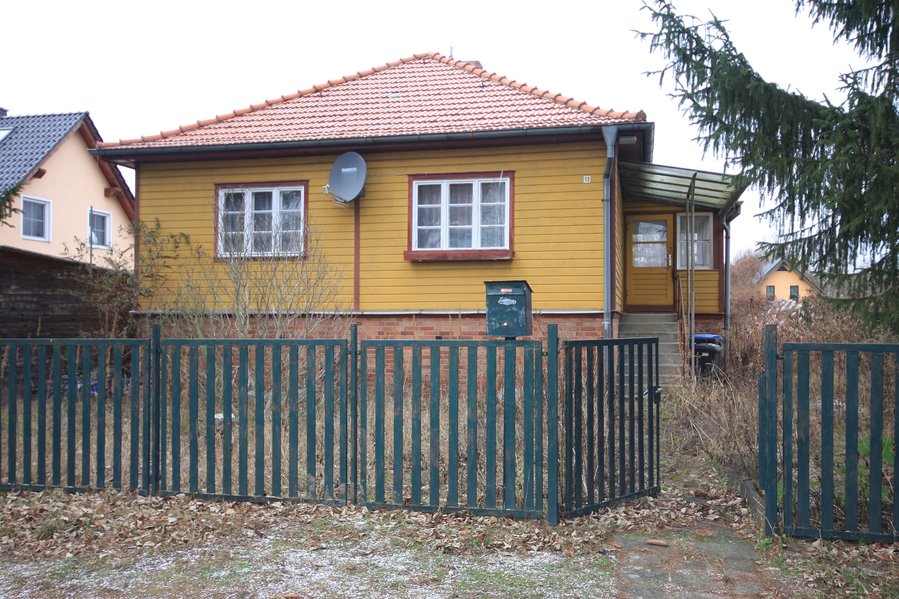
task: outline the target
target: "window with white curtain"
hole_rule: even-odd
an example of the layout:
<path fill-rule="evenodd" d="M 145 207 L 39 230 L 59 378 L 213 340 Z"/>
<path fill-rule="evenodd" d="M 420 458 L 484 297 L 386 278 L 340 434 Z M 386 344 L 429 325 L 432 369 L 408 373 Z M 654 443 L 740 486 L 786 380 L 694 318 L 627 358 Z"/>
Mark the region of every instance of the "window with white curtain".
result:
<path fill-rule="evenodd" d="M 710 269 L 714 266 L 713 245 L 713 234 L 712 227 L 713 219 L 711 213 L 695 213 L 692 240 L 690 240 L 688 214 L 678 214 L 677 218 L 678 240 L 677 265 L 679 269 L 686 269 L 689 265 L 689 250 L 692 242 L 694 253 L 694 266 L 698 269 Z"/>
<path fill-rule="evenodd" d="M 452 179 L 424 179 L 413 181 L 411 250 L 488 250 L 509 248 L 510 179 L 506 177 L 490 178 Z"/>
<path fill-rule="evenodd" d="M 304 253 L 305 201 L 305 186 L 261 187 L 241 188 L 228 187 L 219 189 L 219 220 L 218 255 L 230 257 L 299 256 Z"/>

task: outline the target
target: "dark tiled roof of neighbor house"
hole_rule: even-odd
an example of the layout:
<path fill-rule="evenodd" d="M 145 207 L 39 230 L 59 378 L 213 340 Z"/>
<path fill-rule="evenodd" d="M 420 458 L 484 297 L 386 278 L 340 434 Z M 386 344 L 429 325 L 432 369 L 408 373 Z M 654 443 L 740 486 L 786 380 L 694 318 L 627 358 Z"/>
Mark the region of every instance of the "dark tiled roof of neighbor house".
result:
<path fill-rule="evenodd" d="M 73 129 L 77 127 L 87 116 L 86 112 L 23 116 L 10 116 L 0 117 L 0 154 L 0 191 L 8 189 L 27 178 Z"/>

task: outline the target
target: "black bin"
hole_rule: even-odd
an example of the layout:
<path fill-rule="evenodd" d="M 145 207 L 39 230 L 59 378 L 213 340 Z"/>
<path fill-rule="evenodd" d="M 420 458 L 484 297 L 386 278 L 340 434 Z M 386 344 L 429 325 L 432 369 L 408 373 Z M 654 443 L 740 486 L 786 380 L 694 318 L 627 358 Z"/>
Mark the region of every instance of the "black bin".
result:
<path fill-rule="evenodd" d="M 696 373 L 705 377 L 711 377 L 721 369 L 721 363 L 723 351 L 723 336 L 715 334 L 696 334 L 693 336 L 694 346 L 694 365 Z"/>

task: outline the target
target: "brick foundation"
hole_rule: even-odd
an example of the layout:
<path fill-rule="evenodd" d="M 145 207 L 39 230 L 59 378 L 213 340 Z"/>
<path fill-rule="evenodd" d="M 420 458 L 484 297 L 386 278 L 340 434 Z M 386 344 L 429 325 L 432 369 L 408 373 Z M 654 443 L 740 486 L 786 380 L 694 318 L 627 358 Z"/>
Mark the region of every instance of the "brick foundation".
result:
<path fill-rule="evenodd" d="M 432 339 L 436 338 L 469 340 L 486 338 L 486 318 L 484 314 L 455 314 L 371 315 L 364 314 L 351 316 L 347 321 L 359 323 L 359 339 Z M 559 338 L 563 340 L 584 339 L 597 339 L 603 337 L 603 318 L 601 314 L 533 314 L 533 335 L 524 339 L 537 339 L 545 341 L 547 325 L 553 323 L 559 325 Z"/>
<path fill-rule="evenodd" d="M 316 327 L 312 334 L 313 338 L 348 338 L 350 324 L 359 324 L 359 339 L 420 339 L 425 340 L 438 338 L 468 340 L 487 339 L 485 314 L 363 314 L 329 318 Z M 533 335 L 524 339 L 546 340 L 547 324 L 558 324 L 560 340 L 603 339 L 603 313 L 587 314 L 547 314 L 535 313 L 533 317 Z M 696 332 L 723 334 L 723 315 L 700 314 L 696 316 Z M 263 323 L 262 317 L 255 317 L 251 327 L 253 336 L 270 337 L 272 332 Z M 148 315 L 142 322 L 140 335 L 149 336 L 149 325 L 155 318 Z M 169 327 L 163 331 L 163 336 L 178 336 L 179 332 Z M 613 336 L 617 334 L 619 315 L 613 314 Z M 210 336 L 219 336 L 215 330 L 209 330 Z M 294 326 L 302 328 L 302 323 L 298 320 Z"/>
<path fill-rule="evenodd" d="M 367 314 L 363 313 L 328 319 L 315 328 L 313 338 L 348 338 L 350 324 L 359 324 L 359 339 L 418 339 L 427 340 L 436 338 L 466 340 L 487 339 L 485 314 Z M 590 314 L 547 314 L 535 313 L 533 317 L 533 335 L 522 339 L 533 339 L 546 340 L 548 324 L 558 324 L 560 340 L 603 339 L 603 317 L 602 313 Z M 254 317 L 250 327 L 253 336 L 271 337 L 271 332 L 262 317 Z M 142 321 L 141 334 L 148 336 L 154 317 L 149 315 Z M 171 326 L 164 327 L 163 336 L 179 336 L 183 333 Z M 208 335 L 214 337 L 222 335 L 211 326 Z M 617 332 L 618 314 L 613 316 L 613 332 Z M 298 320 L 293 326 L 302 327 L 302 323 Z"/>

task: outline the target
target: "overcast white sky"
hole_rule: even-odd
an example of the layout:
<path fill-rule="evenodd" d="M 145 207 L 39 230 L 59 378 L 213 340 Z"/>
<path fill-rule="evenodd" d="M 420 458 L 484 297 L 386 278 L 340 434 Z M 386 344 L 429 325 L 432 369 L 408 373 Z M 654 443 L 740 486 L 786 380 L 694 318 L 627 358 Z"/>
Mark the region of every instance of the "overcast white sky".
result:
<path fill-rule="evenodd" d="M 723 167 L 714 156 L 702 156 L 693 130 L 657 78 L 643 75 L 662 66 L 661 56 L 649 54 L 648 44 L 635 38 L 634 30 L 650 31 L 652 25 L 640 0 L 576 2 L 499 2 L 463 0 L 449 3 L 371 1 L 279 2 L 181 1 L 159 0 L 155 2 L 6 0 L 0 10 L 0 105 L 15 115 L 88 110 L 105 141 L 151 134 L 226 112 L 416 53 L 436 51 L 465 60 L 480 60 L 486 69 L 605 108 L 643 110 L 656 126 L 655 163 L 719 171 Z M 679 11 L 707 18 L 710 10 L 727 21 L 735 43 L 762 76 L 816 97 L 838 98 L 839 73 L 860 60 L 848 47 L 834 47 L 831 33 L 821 25 L 812 30 L 807 16 L 795 17 L 793 0 L 676 0 Z M 759 211 L 759 194 L 749 189 L 744 195 L 744 213 L 735 223 L 734 250 L 747 249 L 771 233 L 752 216 Z"/>

